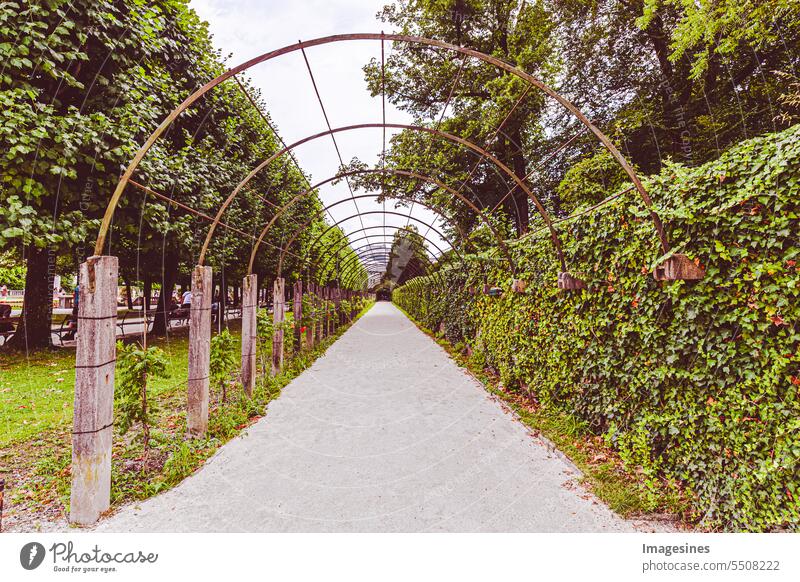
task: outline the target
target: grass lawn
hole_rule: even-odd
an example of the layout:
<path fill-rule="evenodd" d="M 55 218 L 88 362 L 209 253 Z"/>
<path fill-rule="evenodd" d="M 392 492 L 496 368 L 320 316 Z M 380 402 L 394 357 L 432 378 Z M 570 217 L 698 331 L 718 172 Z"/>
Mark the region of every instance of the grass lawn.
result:
<path fill-rule="evenodd" d="M 151 426 L 149 447 L 145 449 L 140 425 L 135 425 L 124 435 L 116 424 L 113 437 L 111 498 L 112 509 L 131 501 L 145 499 L 175 485 L 198 468 L 221 446 L 263 415 L 269 402 L 280 394 L 282 388 L 314 361 L 348 326 L 342 328 L 313 348 L 296 353 L 286 344 L 284 369 L 276 378 L 268 375 L 272 336 L 259 339 L 261 374 L 252 398 L 247 398 L 236 381 L 240 329 L 238 325 L 229 329 L 236 340 L 236 358 L 227 383 L 210 386 L 209 430 L 203 439 L 187 438 L 186 423 L 186 390 L 188 347 L 188 329 L 180 330 L 166 338 L 149 341 L 149 345 L 158 345 L 167 354 L 169 378 L 152 380 L 148 387 L 148 402 L 155 417 Z M 72 413 L 74 384 L 74 349 L 44 351 L 26 357 L 0 352 L 0 478 L 6 478 L 6 509 L 3 521 L 4 531 L 30 531 L 65 528 L 69 505 Z"/>
<path fill-rule="evenodd" d="M 64 426 L 72 422 L 74 390 L 74 348 L 61 348 L 31 353 L 28 358 L 23 354 L 0 351 L 0 450 L 14 443 L 30 439 L 44 431 Z M 155 396 L 187 381 L 188 329 L 176 330 L 169 338 L 159 338 L 151 341 L 151 345 L 158 345 L 167 353 L 169 378 L 154 380 L 149 388 Z M 231 329 L 238 336 L 240 332 Z"/>

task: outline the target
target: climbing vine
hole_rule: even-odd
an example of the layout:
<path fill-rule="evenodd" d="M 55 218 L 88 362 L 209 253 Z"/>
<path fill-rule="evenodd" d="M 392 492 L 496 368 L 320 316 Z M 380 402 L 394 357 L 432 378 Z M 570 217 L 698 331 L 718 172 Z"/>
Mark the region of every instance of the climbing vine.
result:
<path fill-rule="evenodd" d="M 617 448 L 628 464 L 639 469 L 647 480 L 659 479 L 679 484 L 692 498 L 697 522 L 710 529 L 765 531 L 800 526 L 800 405 L 799 401 L 800 285 L 800 125 L 788 130 L 743 142 L 713 161 L 694 169 L 671 163 L 645 183 L 668 229 L 674 252 L 686 253 L 706 269 L 705 279 L 695 282 L 656 282 L 650 273 L 662 257 L 649 215 L 631 193 L 596 211 L 559 225 L 571 272 L 586 281 L 586 290 L 567 292 L 556 289 L 558 266 L 548 237 L 535 231 L 511 247 L 521 271 L 515 275 L 492 264 L 475 260 L 465 269 L 443 270 L 435 276 L 415 279 L 393 292 L 394 301 L 428 328 L 440 331 L 498 374 L 506 388 L 526 391 L 544 406 L 576 415 Z M 513 277 L 527 280 L 525 293 L 510 292 Z M 481 291 L 484 284 L 496 285 L 505 291 L 495 298 Z"/>

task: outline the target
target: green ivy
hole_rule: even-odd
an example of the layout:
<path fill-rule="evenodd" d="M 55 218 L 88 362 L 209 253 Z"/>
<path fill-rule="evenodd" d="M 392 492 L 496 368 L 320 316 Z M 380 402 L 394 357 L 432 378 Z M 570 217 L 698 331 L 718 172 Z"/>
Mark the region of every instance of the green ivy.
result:
<path fill-rule="evenodd" d="M 413 280 L 393 292 L 394 301 L 430 329 L 441 329 L 452 343 L 464 343 L 497 372 L 506 386 L 526 390 L 545 406 L 575 415 L 619 450 L 627 463 L 640 469 L 645 480 L 661 479 L 681 484 L 694 501 L 695 516 L 702 528 L 740 531 L 799 530 L 800 520 L 800 407 L 797 396 L 799 384 L 800 256 L 800 125 L 742 143 L 715 160 L 695 169 L 672 164 L 644 182 L 668 230 L 673 252 L 684 252 L 706 269 L 705 279 L 695 282 L 656 282 L 650 273 L 662 258 L 652 221 L 633 192 L 598 210 L 558 225 L 571 273 L 585 279 L 587 289 L 575 292 L 558 291 L 556 282 L 559 269 L 549 238 L 537 231 L 511 246 L 519 272 L 515 275 L 475 259 L 464 268 Z M 480 293 L 484 282 L 507 290 L 499 298 Z M 509 291 L 514 277 L 528 281 L 525 294 Z"/>

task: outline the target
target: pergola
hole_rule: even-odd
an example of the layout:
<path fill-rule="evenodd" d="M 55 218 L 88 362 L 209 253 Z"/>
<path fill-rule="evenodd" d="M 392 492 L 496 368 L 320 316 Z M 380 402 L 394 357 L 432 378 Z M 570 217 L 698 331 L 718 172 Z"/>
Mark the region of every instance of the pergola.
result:
<path fill-rule="evenodd" d="M 351 196 L 323 207 L 279 246 L 269 241 L 269 235 L 278 220 L 304 199 L 316 196 L 317 189 L 331 182 L 371 174 L 429 184 L 473 213 L 496 241 L 500 259 L 513 274 L 517 270 L 507 244 L 495 227 L 491 216 L 514 192 L 523 192 L 542 220 L 561 270 L 556 284 L 563 290 L 583 288 L 583 282 L 569 271 L 561 241 L 564 234 L 535 193 L 530 181 L 537 169 L 521 177 L 490 152 L 491 143 L 478 144 L 440 128 L 466 59 L 477 59 L 523 81 L 527 87 L 494 132 L 490 142 L 499 136 L 505 123 L 530 91 L 538 91 L 567 111 L 583 126 L 579 134 L 592 134 L 608 151 L 625 172 L 652 221 L 655 237 L 667 259 L 653 272 L 657 279 L 697 279 L 704 275 L 684 254 L 671 254 L 666 230 L 636 172 L 607 136 L 572 103 L 538 78 L 496 57 L 434 39 L 395 34 L 361 33 L 329 36 L 301 42 L 267 52 L 228 70 L 194 92 L 170 113 L 142 145 L 122 175 L 108 203 L 94 247 L 94 255 L 81 265 L 78 345 L 76 355 L 76 384 L 71 521 L 91 524 L 109 507 L 115 349 L 116 293 L 118 274 L 117 259 L 107 249 L 107 238 L 117 206 L 129 186 L 141 189 L 210 222 L 192 276 L 187 417 L 190 434 L 200 437 L 206 430 L 208 421 L 211 297 L 211 267 L 205 264 L 210 243 L 219 227 L 254 240 L 242 286 L 242 345 L 241 376 L 245 391 L 250 395 L 256 380 L 256 325 L 258 280 L 253 268 L 257 255 L 266 247 L 278 254 L 278 269 L 274 287 L 273 374 L 283 363 L 283 321 L 285 305 L 284 258 L 288 255 L 298 258 L 307 279 L 295 281 L 292 298 L 295 318 L 302 317 L 302 298 L 305 291 L 327 314 L 329 305 L 365 292 L 366 278 L 384 269 L 391 255 L 391 245 L 370 243 L 369 230 L 399 230 L 393 226 L 364 227 L 350 230 L 342 244 L 321 246 L 322 233 L 303 251 L 294 248 L 300 234 L 312 221 L 340 204 L 375 195 Z M 382 93 L 382 119 L 332 128 L 307 58 L 305 63 L 328 128 L 284 146 L 254 167 L 227 196 L 213 217 L 140 184 L 134 178 L 141 161 L 174 121 L 219 84 L 232 79 L 248 94 L 236 75 L 260 64 L 294 52 L 317 46 L 358 41 L 380 42 L 382 88 L 384 76 L 386 42 L 437 49 L 460 56 L 463 60 L 439 119 L 427 125 L 390 123 L 386 121 L 385 89 Z M 256 237 L 224 221 L 227 210 L 253 179 L 272 164 L 291 157 L 297 147 L 322 138 L 331 138 L 344 168 L 336 139 L 339 135 L 373 128 L 383 129 L 383 164 L 377 169 L 343 170 L 303 189 L 277 210 Z M 385 167 L 386 129 L 416 132 L 452 144 L 476 156 L 475 166 L 457 189 L 428 169 Z M 448 220 L 443 209 L 414 200 L 407 215 L 394 211 L 358 212 L 330 225 L 327 231 L 369 214 L 402 216 L 429 228 L 420 235 L 422 250 L 433 261 L 459 261 L 470 248 L 470 238 L 456 226 L 457 240 L 451 240 L 429 223 L 412 216 L 413 204 L 418 204 Z M 507 183 L 508 191 L 492 209 L 464 194 L 469 182 L 481 163 L 488 163 Z M 330 261 L 349 245 L 355 254 L 340 267 L 339 285 L 323 287 L 315 283 L 314 274 L 326 271 Z M 577 135 L 555 148 L 548 159 L 574 142 Z M 449 252 L 438 247 L 430 231 L 450 246 Z M 322 330 L 307 330 L 312 342 Z M 437 255 L 425 247 L 426 243 L 436 249 Z"/>

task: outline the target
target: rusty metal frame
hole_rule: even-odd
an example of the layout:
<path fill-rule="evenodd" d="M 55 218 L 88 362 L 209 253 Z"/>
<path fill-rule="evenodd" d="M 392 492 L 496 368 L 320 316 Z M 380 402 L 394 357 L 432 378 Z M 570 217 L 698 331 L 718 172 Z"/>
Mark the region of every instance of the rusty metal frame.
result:
<path fill-rule="evenodd" d="M 507 260 L 512 271 L 516 271 L 514 262 L 507 246 L 494 227 L 481 210 L 462 194 L 439 180 L 430 176 L 406 170 L 396 169 L 363 169 L 343 172 L 319 182 L 300 193 L 283 205 L 262 230 L 252 251 L 248 265 L 248 273 L 252 273 L 256 255 L 260 244 L 264 239 L 267 233 L 274 224 L 289 208 L 306 196 L 314 192 L 318 187 L 346 176 L 362 174 L 389 173 L 393 175 L 399 175 L 431 183 L 457 197 L 469 207 L 490 230 Z M 419 204 L 424 207 L 431 208 L 423 204 Z"/>
<path fill-rule="evenodd" d="M 426 241 L 434 245 L 439 252 L 439 256 L 437 256 L 424 247 L 423 243 L 416 242 L 435 259 L 439 262 L 445 257 L 445 263 L 449 257 L 446 254 L 447 251 L 443 251 L 434 243 L 429 239 L 423 239 Z M 355 268 L 356 265 L 360 265 L 367 269 L 362 260 L 360 263 L 355 261 L 360 257 L 356 256 L 350 256 L 345 259 L 344 265 L 340 265 L 340 269 L 346 266 Z M 391 247 L 389 247 L 388 253 L 385 248 L 376 250 L 376 252 L 383 253 L 388 257 L 391 253 Z M 444 282 L 441 273 L 437 270 L 430 274 Z M 323 267 L 327 267 L 334 255 L 329 253 L 323 266 Z M 388 258 L 386 262 L 381 265 L 384 271 L 388 265 Z M 365 227 L 365 230 L 371 228 L 381 228 L 380 225 L 376 227 Z M 409 226 L 401 226 L 396 229 L 401 230 Z M 317 272 L 323 272 L 325 269 L 321 269 Z M 379 243 L 371 243 L 374 245 L 381 244 Z M 463 257 L 459 260 L 463 261 Z M 344 247 L 343 245 L 339 250 Z"/>
<path fill-rule="evenodd" d="M 386 225 L 388 226 L 375 225 L 350 232 L 348 236 L 352 236 L 367 230 L 372 230 L 382 228 L 398 230 L 402 230 L 408 228 L 408 226 Z M 443 250 L 432 240 L 426 236 L 421 235 L 424 241 L 432 245 L 439 253 L 438 258 L 433 252 L 426 248 L 425 249 L 432 257 L 438 260 L 448 252 Z M 329 251 L 336 242 L 327 244 L 320 255 L 329 257 L 323 266 L 327 266 L 331 256 L 335 256 Z M 351 245 L 358 241 L 364 240 L 368 237 L 362 237 L 350 242 Z M 343 243 L 337 250 L 337 253 L 347 246 Z M 374 245 L 386 243 L 388 241 L 381 241 L 381 243 L 370 243 Z M 445 241 L 452 245 L 446 238 Z M 315 263 L 315 268 L 320 266 Z"/>
<path fill-rule="evenodd" d="M 356 257 L 350 257 L 341 268 L 344 269 L 354 269 L 358 264 L 366 269 L 363 263 L 366 260 L 369 264 L 373 264 L 377 266 L 377 262 L 373 263 L 369 263 L 369 258 L 365 259 L 362 259 L 362 262 L 355 263 Z M 353 271 L 341 274 L 340 286 L 346 286 L 350 285 L 355 274 Z M 438 277 L 441 275 L 437 272 L 435 272 L 430 275 Z M 345 281 L 344 277 L 349 274 L 349 278 Z M 417 268 L 417 273 L 424 273 L 419 269 Z M 383 266 L 384 272 L 388 262 Z M 376 254 L 375 256 L 384 256 Z"/>
<path fill-rule="evenodd" d="M 408 226 L 389 225 L 385 226 L 379 225 L 365 227 L 351 232 L 347 236 L 352 236 L 363 232 L 367 230 L 384 229 L 403 230 Z M 433 246 L 439 253 L 438 258 L 431 250 L 424 248 L 433 258 L 440 259 L 447 251 L 443 250 L 431 239 L 426 236 L 422 236 L 423 240 Z M 330 251 L 331 247 L 337 243 L 333 242 L 326 245 L 321 252 L 321 256 L 327 256 L 326 263 L 330 260 L 330 257 L 334 256 Z M 341 246 L 337 249 L 337 253 L 347 246 L 347 241 L 341 241 Z M 367 239 L 369 237 L 363 237 L 349 242 L 354 245 L 355 242 Z M 381 243 L 370 243 L 374 245 L 381 244 L 387 241 L 381 241 Z M 316 270 L 319 266 L 319 263 L 314 263 Z M 444 239 L 449 244 L 453 245 L 448 239 Z"/>
<path fill-rule="evenodd" d="M 296 232 L 289 240 L 283 250 L 286 250 L 296 239 L 298 235 L 316 219 L 322 214 L 329 211 L 333 207 L 350 202 L 354 199 L 374 198 L 379 195 L 373 194 L 366 194 L 364 195 L 354 196 L 353 199 L 347 199 L 339 200 L 314 213 L 304 224 L 300 225 Z M 426 204 L 419 204 L 446 220 L 447 218 L 440 210 Z M 456 225 L 460 238 L 465 246 L 470 242 L 468 237 L 462 229 Z M 254 247 L 251 257 L 250 267 L 252 267 L 256 253 L 257 247 Z M 384 219 L 388 211 L 383 210 L 375 212 L 383 213 Z M 352 216 L 353 217 L 360 215 L 360 212 Z M 349 236 L 345 234 L 345 241 Z M 250 268 L 248 273 L 253 274 Z M 426 224 L 430 230 L 431 225 Z M 434 231 L 441 236 L 442 236 L 438 231 Z M 447 241 L 453 247 L 452 243 Z M 448 240 L 443 237 L 443 240 Z M 299 255 L 294 254 L 295 257 Z"/>
<path fill-rule="evenodd" d="M 136 168 L 153 145 L 178 116 L 209 91 L 225 80 L 255 65 L 295 51 L 337 42 L 365 40 L 389 41 L 424 45 L 452 51 L 484 61 L 510 73 L 529 83 L 557 102 L 589 129 L 608 150 L 630 178 L 650 214 L 664 251 L 668 253 L 669 247 L 663 225 L 654 209 L 652 201 L 632 167 L 607 136 L 589 121 L 575 105 L 539 79 L 500 59 L 473 49 L 462 47 L 438 40 L 401 34 L 354 33 L 322 37 L 283 47 L 255 57 L 223 73 L 193 93 L 174 109 L 151 134 L 139 149 L 121 177 L 110 199 L 102 220 L 94 250 L 96 255 L 101 255 L 114 212 L 123 193 Z M 560 251 L 557 237 L 553 229 L 554 242 Z M 212 223 L 211 233 L 216 226 Z M 545 222 L 552 228 L 546 217 Z"/>
<path fill-rule="evenodd" d="M 342 223 L 359 216 L 356 214 L 344 218 L 329 226 L 312 241 L 308 246 L 305 254 L 307 256 L 311 249 L 331 230 L 338 227 Z M 284 246 L 279 257 L 277 272 L 277 277 L 281 277 L 284 257 L 285 253 L 291 245 L 297 238 L 302 231 L 297 231 L 292 237 Z M 458 250 L 449 239 L 436 229 L 431 229 L 443 240 L 449 243 L 455 254 L 462 258 Z M 384 211 L 370 211 L 363 213 L 364 215 L 379 214 L 383 213 L 405 217 L 405 214 L 389 211 Z M 411 218 L 425 226 L 431 226 L 430 224 L 416 217 Z"/>
<path fill-rule="evenodd" d="M 335 255 L 348 246 L 344 241 L 340 246 L 334 249 L 331 247 L 334 245 L 328 245 L 321 255 L 331 257 L 324 263 L 320 263 L 322 268 L 326 267 Z M 434 261 L 446 252 L 441 249 L 431 240 L 426 238 L 425 241 L 434 246 L 439 253 L 438 255 L 426 247 L 423 247 L 430 261 Z M 350 245 L 354 251 L 365 247 L 364 246 L 356 247 L 356 243 L 360 243 L 363 241 L 369 241 L 369 236 L 363 236 L 350 241 Z M 384 240 L 377 242 L 368 242 L 368 245 L 378 248 L 382 248 L 391 247 L 393 243 Z M 397 227 L 388 224 L 385 228 L 394 228 L 397 230 L 402 230 L 406 228 L 401 226 Z M 361 232 L 371 227 L 365 227 L 365 229 L 360 229 Z M 382 225 L 377 228 L 383 228 Z"/>
<path fill-rule="evenodd" d="M 324 262 L 321 260 L 316 263 L 314 269 L 318 273 L 324 273 L 331 263 L 343 249 L 349 245 L 343 244 L 325 256 Z M 356 254 L 360 251 L 370 248 L 387 252 L 391 250 L 392 244 L 388 241 L 380 242 L 368 242 L 358 247 L 353 246 L 352 249 Z M 433 263 L 444 254 L 441 250 L 437 248 L 440 254 L 438 256 L 423 245 L 426 259 Z M 361 237 L 357 242 L 368 241 L 368 237 Z"/>
<path fill-rule="evenodd" d="M 317 272 L 324 272 L 332 260 L 344 249 L 350 246 L 354 252 L 370 247 L 376 247 L 382 250 L 386 251 L 387 248 L 390 252 L 394 242 L 382 241 L 376 243 L 368 242 L 368 244 L 357 247 L 353 246 L 357 242 L 365 240 L 369 241 L 369 237 L 365 236 L 350 242 L 346 241 L 339 241 L 341 244 L 335 249 L 330 248 L 334 245 L 328 245 L 324 250 L 325 261 L 317 264 L 314 268 L 318 268 Z M 422 242 L 420 245 L 426 256 L 430 255 L 429 259 L 432 262 L 439 259 L 446 253 L 431 240 L 425 237 L 423 241 L 433 245 L 439 253 L 438 256 L 429 249 Z M 403 230 L 409 227 L 396 227 L 396 230 Z M 365 231 L 368 227 L 366 227 L 360 231 Z M 389 228 L 380 226 L 377 228 Z"/>
<path fill-rule="evenodd" d="M 490 153 L 474 143 L 449 133 L 424 126 L 392 123 L 385 124 L 379 123 L 367 123 L 342 127 L 308 136 L 276 152 L 263 161 L 246 176 L 235 188 L 220 207 L 215 217 L 218 221 L 237 195 L 258 172 L 285 153 L 301 145 L 330 134 L 361 129 L 386 127 L 424 132 L 458 143 L 485 157 L 512 179 L 518 186 L 526 192 L 535 205 L 550 231 L 552 241 L 563 270 L 566 270 L 566 263 L 558 235 L 552 224 L 552 220 L 543 206 L 535 195 L 516 174 L 501 161 Z M 198 259 L 198 264 L 202 265 L 209 245 L 215 229 L 215 223 L 211 224 Z"/>

